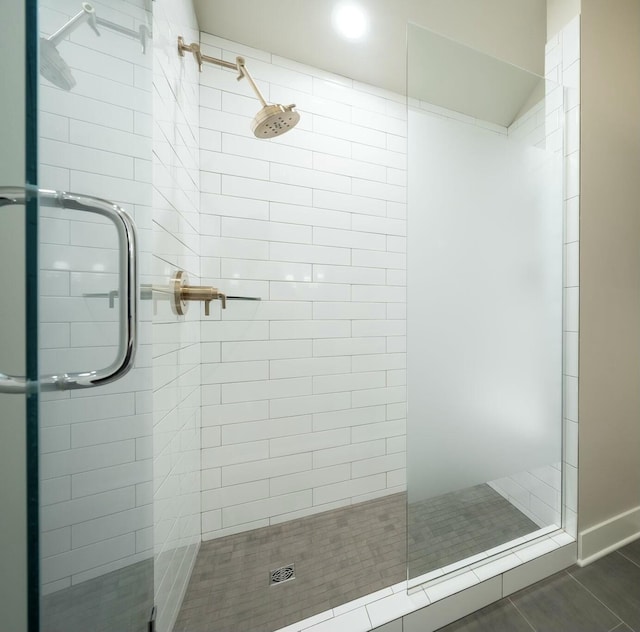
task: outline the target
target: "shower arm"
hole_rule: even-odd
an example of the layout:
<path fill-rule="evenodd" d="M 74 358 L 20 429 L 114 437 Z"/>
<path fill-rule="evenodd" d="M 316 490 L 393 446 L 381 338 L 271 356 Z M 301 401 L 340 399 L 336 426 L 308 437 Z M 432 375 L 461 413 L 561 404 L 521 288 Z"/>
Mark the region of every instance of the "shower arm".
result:
<path fill-rule="evenodd" d="M 236 58 L 239 75 L 237 79 L 239 80 L 244 77 L 245 77 L 257 96 L 263 107 L 267 107 L 267 103 L 264 98 L 261 92 L 257 86 L 253 78 L 246 67 L 244 58 L 240 57 Z"/>
<path fill-rule="evenodd" d="M 84 2 L 82 5 L 82 10 L 72 18 L 52 35 L 47 38 L 55 47 L 69 35 L 80 26 L 86 22 L 99 37 L 101 34 L 97 26 L 106 28 L 135 39 L 139 39 L 144 53 L 146 53 L 147 40 L 150 35 L 150 31 L 146 25 L 140 25 L 138 30 L 131 29 L 97 16 L 94 8 L 90 3 Z"/>
<path fill-rule="evenodd" d="M 97 28 L 95 11 L 91 5 L 84 3 L 80 12 L 73 17 L 57 31 L 47 38 L 54 46 L 56 46 L 81 25 L 87 22 L 97 35 L 100 36 L 100 33 Z"/>
<path fill-rule="evenodd" d="M 198 64 L 201 73 L 204 62 L 213 64 L 238 72 L 237 81 L 246 78 L 263 107 L 267 107 L 267 103 L 251 75 L 246 67 L 244 57 L 237 57 L 235 63 L 230 62 L 203 54 L 198 43 L 185 44 L 183 37 L 179 35 L 178 40 L 178 51 L 180 56 L 184 56 L 184 52 L 192 52 Z"/>

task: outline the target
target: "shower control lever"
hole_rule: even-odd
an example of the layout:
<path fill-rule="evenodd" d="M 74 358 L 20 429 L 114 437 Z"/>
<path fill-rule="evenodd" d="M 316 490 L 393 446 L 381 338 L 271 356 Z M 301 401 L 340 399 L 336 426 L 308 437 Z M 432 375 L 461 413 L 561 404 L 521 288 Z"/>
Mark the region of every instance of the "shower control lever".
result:
<path fill-rule="evenodd" d="M 212 300 L 220 300 L 222 309 L 226 309 L 226 295 L 215 288 L 211 286 L 193 286 L 188 284 L 188 277 L 184 271 L 178 271 L 172 279 L 173 291 L 173 301 L 172 305 L 175 312 L 179 315 L 184 315 L 187 310 L 187 301 L 200 301 L 205 303 L 205 315 L 210 316 L 210 304 Z"/>

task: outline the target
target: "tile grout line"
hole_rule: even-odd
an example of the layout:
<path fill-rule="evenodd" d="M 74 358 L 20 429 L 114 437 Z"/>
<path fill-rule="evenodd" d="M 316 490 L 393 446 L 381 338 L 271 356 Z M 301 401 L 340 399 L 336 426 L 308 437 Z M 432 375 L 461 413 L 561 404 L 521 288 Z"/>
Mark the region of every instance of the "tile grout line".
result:
<path fill-rule="evenodd" d="M 639 564 L 635 561 L 626 555 L 621 551 L 624 549 L 621 549 L 614 552 L 620 555 L 627 560 L 636 566 L 640 568 L 640 564 Z"/>
<path fill-rule="evenodd" d="M 534 632 L 537 632 L 536 628 L 533 625 L 517 606 L 511 598 L 511 596 L 510 596 L 506 598 L 516 610 L 518 613 Z"/>
<path fill-rule="evenodd" d="M 586 586 L 575 577 L 568 570 L 564 572 L 581 586 L 584 590 L 588 592 L 595 600 L 601 604 L 610 612 L 616 617 L 621 620 L 617 627 L 621 624 L 627 625 L 625 621 L 614 611 L 605 603 L 600 599 Z"/>

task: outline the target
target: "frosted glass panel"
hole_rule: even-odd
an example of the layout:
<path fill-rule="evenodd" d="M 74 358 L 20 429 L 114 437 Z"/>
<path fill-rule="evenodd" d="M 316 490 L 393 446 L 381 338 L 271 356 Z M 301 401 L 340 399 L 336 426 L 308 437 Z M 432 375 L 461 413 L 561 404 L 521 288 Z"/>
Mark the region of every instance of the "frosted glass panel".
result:
<path fill-rule="evenodd" d="M 409 572 L 410 578 L 462 559 L 560 520 L 552 511 L 560 505 L 560 486 L 562 383 L 562 150 L 554 145 L 548 117 L 558 95 L 553 86 L 533 80 L 534 92 L 542 87 L 543 100 L 529 99 L 509 127 L 475 119 L 417 99 L 409 110 L 408 305 L 408 450 Z M 536 500 L 546 504 L 546 510 L 535 511 Z M 460 527 L 459 541 L 450 536 Z"/>

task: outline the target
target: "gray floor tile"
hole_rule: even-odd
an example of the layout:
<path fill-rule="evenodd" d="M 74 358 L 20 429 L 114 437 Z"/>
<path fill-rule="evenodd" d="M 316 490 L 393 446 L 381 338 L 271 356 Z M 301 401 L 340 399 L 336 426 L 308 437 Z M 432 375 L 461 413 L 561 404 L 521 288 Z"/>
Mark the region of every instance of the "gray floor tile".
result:
<path fill-rule="evenodd" d="M 622 555 L 629 559 L 636 564 L 640 566 L 640 540 L 636 540 L 630 544 L 620 549 L 618 552 Z"/>
<path fill-rule="evenodd" d="M 511 600 L 526 619 L 539 632 L 607 632 L 620 623 L 620 619 L 566 572 L 562 572 L 517 593 L 511 596 Z"/>
<path fill-rule="evenodd" d="M 534 632 L 532 628 L 508 599 L 503 599 L 443 628 L 439 632 Z"/>
<path fill-rule="evenodd" d="M 640 630 L 640 567 L 619 553 L 613 553 L 585 567 L 572 569 L 571 574 L 628 625 L 633 629 Z"/>

